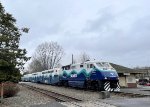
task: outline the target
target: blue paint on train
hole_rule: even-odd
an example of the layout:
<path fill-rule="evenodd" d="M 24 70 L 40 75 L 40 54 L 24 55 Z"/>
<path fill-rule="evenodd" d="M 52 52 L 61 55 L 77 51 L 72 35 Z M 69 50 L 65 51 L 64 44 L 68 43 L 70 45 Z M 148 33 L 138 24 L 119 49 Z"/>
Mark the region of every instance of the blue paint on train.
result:
<path fill-rule="evenodd" d="M 119 84 L 118 75 L 116 71 L 111 65 L 107 63 L 95 62 L 85 62 L 87 63 L 76 64 L 76 66 L 79 67 L 75 69 L 70 67 L 74 67 L 75 63 L 74 65 L 67 65 L 67 69 L 64 68 L 66 67 L 62 67 L 63 70 L 59 70 L 59 72 L 55 69 L 48 70 L 36 73 L 33 73 L 32 76 L 29 76 L 29 80 L 32 82 L 36 82 L 48 84 L 59 84 L 67 86 L 78 87 L 82 88 L 89 87 L 96 87 L 101 88 L 101 90 L 113 91 L 115 90 L 119 91 L 120 89 Z M 103 66 L 104 64 L 108 66 L 107 67 Z M 90 67 L 85 67 L 88 66 Z M 26 76 L 25 78 L 27 78 Z"/>

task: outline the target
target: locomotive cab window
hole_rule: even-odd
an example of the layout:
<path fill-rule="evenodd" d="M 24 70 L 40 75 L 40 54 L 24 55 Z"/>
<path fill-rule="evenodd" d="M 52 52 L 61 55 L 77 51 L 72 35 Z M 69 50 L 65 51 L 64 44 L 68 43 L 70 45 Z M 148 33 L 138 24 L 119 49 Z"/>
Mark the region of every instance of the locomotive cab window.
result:
<path fill-rule="evenodd" d="M 96 66 L 103 67 L 103 64 L 101 63 L 95 63 L 98 65 Z"/>

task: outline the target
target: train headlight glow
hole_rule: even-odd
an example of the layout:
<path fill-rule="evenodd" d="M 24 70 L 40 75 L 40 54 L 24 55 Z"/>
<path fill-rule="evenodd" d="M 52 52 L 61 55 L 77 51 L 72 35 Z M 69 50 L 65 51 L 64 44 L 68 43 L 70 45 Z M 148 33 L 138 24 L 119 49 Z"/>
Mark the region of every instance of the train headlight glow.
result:
<path fill-rule="evenodd" d="M 107 77 L 103 78 L 106 79 L 107 79 Z"/>

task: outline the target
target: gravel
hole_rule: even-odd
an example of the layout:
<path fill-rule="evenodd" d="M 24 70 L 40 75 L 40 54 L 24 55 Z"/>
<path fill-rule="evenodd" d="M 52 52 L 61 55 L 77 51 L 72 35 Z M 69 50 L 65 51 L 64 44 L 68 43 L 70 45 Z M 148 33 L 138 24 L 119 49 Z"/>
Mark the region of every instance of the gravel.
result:
<path fill-rule="evenodd" d="M 99 98 L 99 94 L 97 92 L 93 92 L 85 91 L 81 89 L 68 88 L 67 86 L 67 88 L 63 87 L 54 86 L 48 85 L 39 84 L 33 83 L 26 83 L 26 84 L 35 86 L 41 88 L 52 91 L 63 94 L 74 97 L 81 99 L 85 101 L 91 100 L 89 101 L 97 99 L 96 100 Z"/>
<path fill-rule="evenodd" d="M 33 91 L 21 86 L 18 87 L 20 87 L 20 91 L 16 96 L 8 98 L 3 99 L 1 103 L 0 102 L 0 107 L 56 107 L 54 106 L 58 107 L 62 107 L 63 106 L 54 100 L 50 98 L 39 93 Z M 48 105 L 50 106 L 47 106 Z"/>
<path fill-rule="evenodd" d="M 80 102 L 76 103 L 72 102 L 73 103 L 67 102 L 60 103 L 68 107 L 79 107 L 77 106 L 84 107 L 116 107 L 116 106 L 102 102 L 96 101 L 83 101 L 85 102 Z"/>
<path fill-rule="evenodd" d="M 79 105 L 83 107 L 100 107 L 98 106 L 103 107 L 115 107 L 114 105 L 108 104 L 101 99 L 99 99 L 99 95 L 98 92 L 95 92 L 85 91 L 81 89 L 78 89 L 68 88 L 55 86 L 47 85 L 32 83 L 27 83 L 25 84 L 32 85 L 33 85 L 37 87 L 52 91 L 63 94 L 77 98 L 81 99 L 84 101 L 82 102 L 77 102 L 79 103 L 71 102 L 62 102 L 60 103 L 68 107 L 77 107 L 75 106 Z M 112 97 L 114 97 L 113 95 Z"/>

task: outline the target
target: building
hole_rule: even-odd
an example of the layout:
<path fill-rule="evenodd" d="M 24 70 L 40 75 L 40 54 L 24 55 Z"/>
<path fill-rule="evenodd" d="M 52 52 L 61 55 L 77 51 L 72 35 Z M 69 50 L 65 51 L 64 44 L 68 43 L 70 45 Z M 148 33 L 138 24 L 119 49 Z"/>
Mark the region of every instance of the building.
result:
<path fill-rule="evenodd" d="M 140 79 L 145 79 L 150 80 L 150 67 L 142 67 L 140 68 L 136 68 L 134 69 L 139 70 L 145 73 L 141 74 L 140 74 L 136 76 Z"/>
<path fill-rule="evenodd" d="M 142 74 L 146 73 L 145 72 L 144 70 L 144 72 L 140 70 L 137 70 L 129 68 L 119 65 L 111 63 L 111 64 L 116 70 L 118 72 L 120 85 L 122 87 L 126 87 L 133 88 L 137 87 L 137 83 L 136 79 L 137 75 Z"/>

